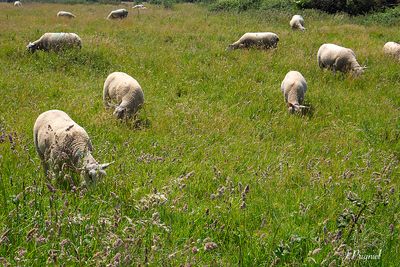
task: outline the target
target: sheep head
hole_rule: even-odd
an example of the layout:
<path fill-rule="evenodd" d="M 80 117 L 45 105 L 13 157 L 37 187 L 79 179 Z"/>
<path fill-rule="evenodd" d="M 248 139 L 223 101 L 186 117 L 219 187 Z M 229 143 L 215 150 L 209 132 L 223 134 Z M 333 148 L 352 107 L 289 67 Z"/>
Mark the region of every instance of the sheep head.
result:
<path fill-rule="evenodd" d="M 226 48 L 227 51 L 229 51 L 234 49 L 234 46 L 231 44 L 227 46 L 229 47 Z"/>
<path fill-rule="evenodd" d="M 357 77 L 364 73 L 364 70 L 368 68 L 365 66 L 359 66 L 357 67 L 352 70 L 353 76 Z"/>
<path fill-rule="evenodd" d="M 34 52 L 37 50 L 37 45 L 35 43 L 29 42 L 29 43 L 26 47 L 28 51 L 33 53 Z"/>
<path fill-rule="evenodd" d="M 289 102 L 287 103 L 288 111 L 288 112 L 292 114 L 295 113 L 300 113 L 305 109 L 309 108 L 309 107 L 302 105 L 301 105 L 297 103 L 295 104 Z"/>
<path fill-rule="evenodd" d="M 123 116 L 126 116 L 126 111 L 127 111 L 126 107 L 117 106 L 114 111 L 113 114 L 117 119 L 121 119 L 125 117 Z"/>
<path fill-rule="evenodd" d="M 87 183 L 91 182 L 95 182 L 101 177 L 106 175 L 105 169 L 110 165 L 114 162 L 112 162 L 110 163 L 101 164 L 95 163 L 88 164 L 84 167 L 83 172 L 84 170 L 84 176 L 85 180 Z"/>

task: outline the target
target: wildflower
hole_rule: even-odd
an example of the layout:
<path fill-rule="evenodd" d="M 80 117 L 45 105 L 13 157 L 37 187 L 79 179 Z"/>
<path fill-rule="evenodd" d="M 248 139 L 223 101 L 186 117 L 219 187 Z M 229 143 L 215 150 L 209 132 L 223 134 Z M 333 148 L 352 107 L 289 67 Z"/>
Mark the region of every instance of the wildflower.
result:
<path fill-rule="evenodd" d="M 217 248 L 219 246 L 215 243 L 213 242 L 207 242 L 206 244 L 205 242 L 204 249 L 206 251 L 210 251 Z"/>
<path fill-rule="evenodd" d="M 114 242 L 113 247 L 116 248 L 120 247 L 123 243 L 123 241 L 119 238 Z"/>

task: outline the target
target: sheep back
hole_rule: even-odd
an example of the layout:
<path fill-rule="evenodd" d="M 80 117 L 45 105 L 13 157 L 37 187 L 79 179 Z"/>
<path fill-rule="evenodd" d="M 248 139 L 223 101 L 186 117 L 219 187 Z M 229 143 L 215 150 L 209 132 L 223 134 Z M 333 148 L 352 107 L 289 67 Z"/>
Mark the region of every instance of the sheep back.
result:
<path fill-rule="evenodd" d="M 121 72 L 114 72 L 109 75 L 106 80 L 104 84 L 103 91 L 103 99 L 104 103 L 107 107 L 111 106 L 116 107 L 114 114 L 117 118 L 121 118 L 125 116 L 129 117 L 135 114 L 140 108 L 144 102 L 144 94 L 141 87 L 137 81 L 132 77 L 125 73 Z"/>
<path fill-rule="evenodd" d="M 294 15 L 290 21 L 290 23 L 289 23 L 292 29 L 296 29 L 305 30 L 304 25 L 304 20 L 302 16 L 300 15 Z"/>
<path fill-rule="evenodd" d="M 270 32 L 256 32 L 252 33 L 246 33 L 237 41 L 229 46 L 228 49 L 246 48 L 254 46 L 257 47 L 266 48 L 264 49 L 272 48 L 276 48 L 279 40 L 279 36 L 274 33 Z"/>
<path fill-rule="evenodd" d="M 128 11 L 125 9 L 119 9 L 117 10 L 111 11 L 107 17 L 107 19 L 122 19 L 127 17 L 128 15 Z"/>
<path fill-rule="evenodd" d="M 79 160 L 85 157 L 92 152 L 92 145 L 89 137 L 85 129 L 80 126 L 71 119 L 65 112 L 58 110 L 49 110 L 39 115 L 34 125 L 33 131 L 35 148 L 44 166 L 46 171 L 50 165 L 56 166 L 60 169 L 63 163 L 68 163 L 74 166 L 79 165 Z M 88 158 L 92 159 L 91 156 Z M 94 161 L 93 163 L 98 163 Z"/>
<path fill-rule="evenodd" d="M 71 18 L 75 18 L 76 16 L 70 12 L 64 11 L 60 11 L 57 13 L 57 17 L 62 17 Z"/>
<path fill-rule="evenodd" d="M 39 50 L 50 51 L 48 50 L 58 51 L 64 49 L 78 47 L 76 48 L 81 48 L 82 44 L 81 38 L 77 34 L 73 33 L 45 33 L 36 41 L 32 43 L 28 44 L 27 48 L 32 52 Z"/>
<path fill-rule="evenodd" d="M 320 68 L 325 68 L 335 71 L 333 72 L 339 71 L 344 73 L 347 72 L 353 72 L 360 75 L 363 71 L 363 67 L 357 62 L 355 54 L 351 49 L 343 47 L 333 44 L 323 44 L 318 51 L 317 58 Z"/>
<path fill-rule="evenodd" d="M 281 90 L 284 95 L 285 102 L 288 104 L 289 111 L 295 111 L 291 109 L 297 106 L 297 107 L 302 104 L 304 100 L 304 96 L 307 90 L 307 84 L 305 79 L 301 73 L 297 71 L 289 71 L 286 75 L 284 79 L 281 84 Z"/>
<path fill-rule="evenodd" d="M 396 59 L 400 60 L 400 44 L 395 42 L 386 42 L 383 48 L 384 53 L 391 56 L 396 58 Z"/>

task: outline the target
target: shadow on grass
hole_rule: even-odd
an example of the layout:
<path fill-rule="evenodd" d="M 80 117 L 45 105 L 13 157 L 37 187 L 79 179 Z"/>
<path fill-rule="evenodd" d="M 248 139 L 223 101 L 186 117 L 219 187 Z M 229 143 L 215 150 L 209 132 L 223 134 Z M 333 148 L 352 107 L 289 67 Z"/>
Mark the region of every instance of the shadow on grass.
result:
<path fill-rule="evenodd" d="M 73 72 L 77 69 L 85 69 L 102 73 L 108 73 L 110 69 L 113 65 L 107 52 L 102 50 L 89 50 L 69 49 L 56 52 L 52 51 L 44 52 L 46 51 L 36 51 L 35 53 L 31 53 L 25 50 L 17 49 L 19 50 L 8 50 L 4 52 L 10 61 L 21 61 L 21 64 L 29 64 L 37 71 L 49 70 L 54 71 Z"/>
<path fill-rule="evenodd" d="M 133 120 L 128 124 L 128 125 L 130 129 L 135 130 L 140 130 L 147 129 L 151 127 L 151 121 L 147 118 L 137 118 Z"/>
<path fill-rule="evenodd" d="M 147 129 L 151 127 L 151 121 L 146 117 L 139 116 L 138 117 L 137 115 L 131 118 L 118 119 L 118 124 L 121 124 L 126 125 L 127 128 L 131 130 L 136 131 Z"/>
<path fill-rule="evenodd" d="M 306 102 L 306 103 L 303 104 L 308 108 L 305 108 L 301 109 L 301 110 L 298 114 L 300 115 L 298 116 L 303 116 L 305 117 L 312 118 L 314 114 L 314 112 L 315 110 L 313 105 L 311 104 Z"/>

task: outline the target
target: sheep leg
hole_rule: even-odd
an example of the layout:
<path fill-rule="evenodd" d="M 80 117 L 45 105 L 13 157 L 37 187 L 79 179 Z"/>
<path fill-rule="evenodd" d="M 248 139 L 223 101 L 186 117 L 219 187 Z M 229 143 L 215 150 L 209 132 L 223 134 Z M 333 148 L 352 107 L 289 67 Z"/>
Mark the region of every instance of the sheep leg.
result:
<path fill-rule="evenodd" d="M 318 56 L 318 64 L 321 69 L 323 69 L 327 66 L 324 65 L 320 56 Z"/>
<path fill-rule="evenodd" d="M 44 171 L 45 177 L 48 177 L 49 175 L 49 167 L 48 163 L 44 162 L 42 164 Z"/>

